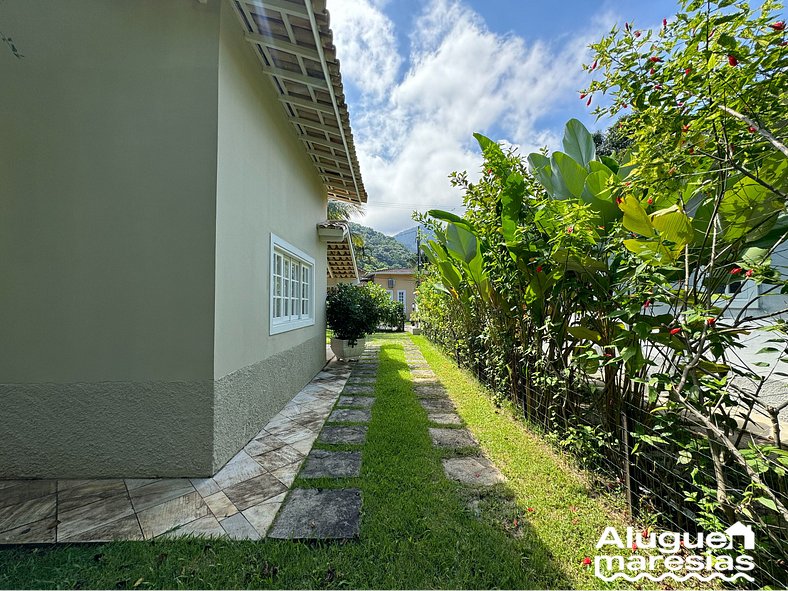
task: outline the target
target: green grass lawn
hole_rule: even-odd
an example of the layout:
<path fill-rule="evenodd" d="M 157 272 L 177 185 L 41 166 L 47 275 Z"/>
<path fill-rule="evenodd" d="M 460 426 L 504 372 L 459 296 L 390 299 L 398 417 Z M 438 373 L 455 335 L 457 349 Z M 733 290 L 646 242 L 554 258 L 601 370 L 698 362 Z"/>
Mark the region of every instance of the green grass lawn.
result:
<path fill-rule="evenodd" d="M 495 408 L 472 378 L 457 368 L 422 337 L 414 337 L 483 447 L 508 478 L 508 483 L 474 494 L 445 479 L 440 463 L 441 453 L 429 442 L 427 417 L 414 396 L 401 345 L 403 335 L 383 335 L 374 411 L 363 453 L 361 477 L 342 482 L 316 483 L 324 486 L 353 485 L 363 490 L 363 514 L 360 540 L 342 543 L 305 543 L 271 540 L 244 542 L 199 539 L 0 549 L 0 587 L 197 588 L 538 588 L 599 587 L 599 582 L 581 564 L 582 557 L 593 554 L 593 546 L 605 525 L 620 523 L 600 500 L 592 498 L 581 478 L 504 411 Z"/>

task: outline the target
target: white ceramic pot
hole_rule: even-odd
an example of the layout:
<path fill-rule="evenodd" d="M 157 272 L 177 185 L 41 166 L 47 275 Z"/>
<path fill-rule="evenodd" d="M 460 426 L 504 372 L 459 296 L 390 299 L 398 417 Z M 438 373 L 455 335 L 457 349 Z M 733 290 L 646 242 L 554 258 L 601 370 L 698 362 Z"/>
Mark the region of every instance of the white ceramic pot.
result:
<path fill-rule="evenodd" d="M 351 347 L 348 344 L 348 340 L 332 338 L 330 344 L 331 349 L 338 359 L 356 359 L 360 357 L 364 351 L 366 338 L 357 339 L 355 346 Z"/>

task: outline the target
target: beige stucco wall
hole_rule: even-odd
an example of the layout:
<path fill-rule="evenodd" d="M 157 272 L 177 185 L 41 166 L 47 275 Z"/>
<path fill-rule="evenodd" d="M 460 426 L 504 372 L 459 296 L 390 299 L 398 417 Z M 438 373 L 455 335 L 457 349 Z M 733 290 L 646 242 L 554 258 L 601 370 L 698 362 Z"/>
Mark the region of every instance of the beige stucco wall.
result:
<path fill-rule="evenodd" d="M 317 239 L 315 224 L 325 218 L 325 201 L 319 181 L 243 36 L 228 1 L 162 0 L 1 0 L 2 33 L 13 38 L 25 58 L 16 59 L 5 44 L 0 45 L 0 395 L 0 477 L 208 476 L 232 454 L 320 368 L 325 359 L 324 338 L 325 249 Z M 316 258 L 316 319 L 313 327 L 271 337 L 267 326 L 270 230 Z"/>
<path fill-rule="evenodd" d="M 235 387 L 217 389 L 215 413 L 215 465 L 219 466 L 248 441 L 287 400 L 316 374 L 325 362 L 325 333 L 326 247 L 318 238 L 316 224 L 325 219 L 326 197 L 320 179 L 286 116 L 270 81 L 264 76 L 252 45 L 244 40 L 229 1 L 222 4 L 219 64 L 219 91 L 215 332 L 214 378 Z M 270 239 L 272 232 L 315 259 L 315 325 L 274 335 L 269 335 Z M 292 354 L 275 357 L 288 350 Z"/>
<path fill-rule="evenodd" d="M 392 289 L 393 293 L 393 299 L 397 302 L 397 292 L 401 290 L 406 290 L 405 313 L 409 320 L 412 310 L 412 305 L 415 300 L 415 275 L 404 275 L 380 273 L 376 273 L 374 277 L 374 282 L 380 285 L 387 290 Z M 394 279 L 394 288 L 388 287 L 388 279 Z"/>

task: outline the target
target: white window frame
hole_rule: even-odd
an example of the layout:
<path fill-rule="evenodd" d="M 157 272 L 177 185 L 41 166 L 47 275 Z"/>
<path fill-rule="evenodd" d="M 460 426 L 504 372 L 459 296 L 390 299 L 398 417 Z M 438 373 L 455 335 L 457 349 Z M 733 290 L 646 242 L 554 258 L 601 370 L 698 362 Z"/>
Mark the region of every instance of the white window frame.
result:
<path fill-rule="evenodd" d="M 273 335 L 314 325 L 315 321 L 315 258 L 272 233 L 270 242 L 269 281 L 269 334 Z M 275 306 L 278 301 L 280 308 L 288 312 L 286 316 L 275 317 Z M 277 257 L 281 258 L 282 264 L 281 275 L 275 274 Z M 277 294 L 277 279 L 282 280 L 281 295 Z M 297 265 L 296 275 L 291 274 L 293 264 Z M 288 279 L 284 279 L 284 269 L 288 269 Z M 307 271 L 307 285 L 304 287 L 304 275 Z M 293 286 L 297 289 L 297 294 L 291 293 Z"/>
<path fill-rule="evenodd" d="M 407 304 L 407 295 L 406 290 L 398 290 L 397 293 L 397 301 L 403 304 L 404 308 Z M 402 298 L 400 301 L 400 296 L 402 296 Z"/>

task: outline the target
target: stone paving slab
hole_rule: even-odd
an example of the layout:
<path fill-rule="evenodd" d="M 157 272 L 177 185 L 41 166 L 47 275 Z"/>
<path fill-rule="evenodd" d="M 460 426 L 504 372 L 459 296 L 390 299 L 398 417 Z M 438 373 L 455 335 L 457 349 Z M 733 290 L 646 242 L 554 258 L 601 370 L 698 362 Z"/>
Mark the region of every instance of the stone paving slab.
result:
<path fill-rule="evenodd" d="M 348 385 L 343 389 L 342 393 L 348 395 L 346 394 L 351 394 L 374 395 L 374 384 L 370 384 L 368 385 Z"/>
<path fill-rule="evenodd" d="M 462 429 L 429 428 L 429 433 L 434 445 L 438 447 L 457 448 L 469 447 L 479 445 L 468 430 Z"/>
<path fill-rule="evenodd" d="M 446 389 L 441 385 L 434 385 L 414 384 L 414 392 L 417 398 L 439 398 L 448 399 L 448 395 Z"/>
<path fill-rule="evenodd" d="M 313 450 L 307 458 L 304 466 L 299 475 L 302 478 L 312 479 L 313 478 L 339 478 L 358 477 L 360 474 L 361 462 L 361 452 L 356 451 L 352 452 L 329 451 L 323 450 Z"/>
<path fill-rule="evenodd" d="M 328 419 L 328 422 L 344 422 L 365 423 L 370 421 L 371 417 L 371 410 L 341 409 L 337 409 L 332 412 Z"/>
<path fill-rule="evenodd" d="M 424 398 L 419 400 L 420 405 L 427 411 L 430 412 L 450 413 L 455 411 L 455 407 L 452 401 L 446 397 L 445 399 L 439 398 Z"/>
<path fill-rule="evenodd" d="M 448 478 L 454 480 L 458 481 L 464 484 L 489 486 L 507 480 L 492 462 L 484 457 L 480 456 L 478 457 L 468 457 L 448 458 L 442 460 L 444 470 Z"/>
<path fill-rule="evenodd" d="M 268 534 L 269 538 L 286 539 L 339 539 L 358 538 L 360 531 L 360 513 L 362 504 L 361 491 L 357 489 L 328 490 L 324 489 L 296 489 L 291 492 Z"/>
<path fill-rule="evenodd" d="M 427 416 L 429 421 L 436 424 L 443 425 L 462 425 L 462 419 L 458 415 L 454 413 L 434 412 L 428 412 Z"/>
<path fill-rule="evenodd" d="M 375 397 L 357 396 L 340 396 L 337 406 L 340 407 L 371 409 L 375 401 Z"/>
<path fill-rule="evenodd" d="M 367 426 L 325 426 L 318 439 L 319 443 L 330 444 L 363 444 L 366 440 Z"/>

